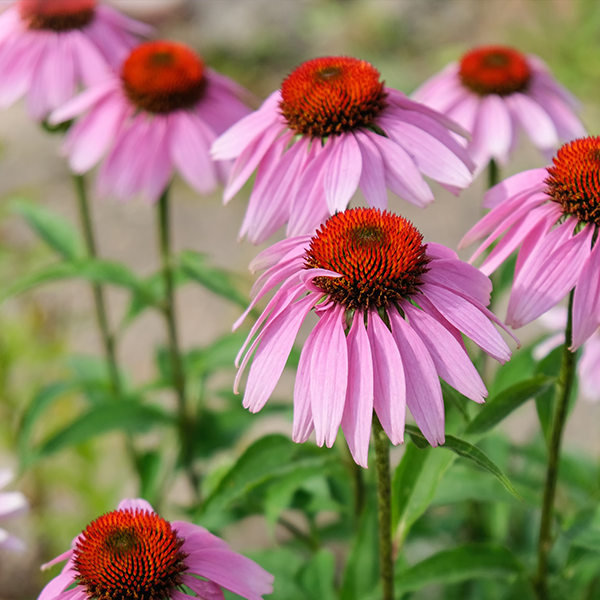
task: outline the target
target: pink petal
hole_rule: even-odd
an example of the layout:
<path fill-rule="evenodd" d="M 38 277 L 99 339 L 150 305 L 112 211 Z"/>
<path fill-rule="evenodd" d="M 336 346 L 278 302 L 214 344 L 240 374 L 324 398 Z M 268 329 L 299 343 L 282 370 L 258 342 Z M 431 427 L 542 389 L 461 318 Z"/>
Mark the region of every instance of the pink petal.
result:
<path fill-rule="evenodd" d="M 570 141 L 577 138 L 586 136 L 586 130 L 572 108 L 563 99 L 536 86 L 532 86 L 528 94 L 542 107 L 552 120 L 556 128 L 559 138 L 564 141 Z"/>
<path fill-rule="evenodd" d="M 403 443 L 404 439 L 405 416 L 406 410 L 406 392 L 405 371 L 399 349 L 390 331 L 380 318 L 376 310 L 369 310 L 368 315 L 367 331 L 373 359 L 374 401 L 374 408 L 384 430 L 393 444 Z"/>
<path fill-rule="evenodd" d="M 342 421 L 342 428 L 351 453 L 356 463 L 365 468 L 368 468 L 368 453 L 371 429 L 373 407 L 374 385 L 373 360 L 368 336 L 364 323 L 364 313 L 358 309 L 354 314 L 353 323 L 347 338 L 348 354 L 348 386 Z"/>
<path fill-rule="evenodd" d="M 307 441 L 314 428 L 314 424 L 312 412 L 311 387 L 312 372 L 311 369 L 312 358 L 318 338 L 309 335 L 308 339 L 304 344 L 301 353 L 295 381 L 293 396 L 294 409 L 293 412 L 293 429 L 292 438 L 294 442 L 303 443 Z"/>
<path fill-rule="evenodd" d="M 369 138 L 370 137 L 360 130 L 355 130 L 354 135 L 359 145 L 362 157 L 362 170 L 359 183 L 361 189 L 369 206 L 383 210 L 387 208 L 387 192 L 385 182 L 385 176 L 384 163 L 377 147 Z"/>
<path fill-rule="evenodd" d="M 434 363 L 426 347 L 417 334 L 396 310 L 388 310 L 393 335 L 402 357 L 406 381 L 406 402 L 417 424 L 427 439 L 433 447 L 444 443 L 444 407 L 440 383 Z"/>
<path fill-rule="evenodd" d="M 329 448 L 333 445 L 341 422 L 344 406 L 348 381 L 348 350 L 343 326 L 345 307 L 336 304 L 332 309 L 325 311 L 310 335 L 316 339 L 310 367 L 312 375 L 310 381 L 311 407 L 313 416 L 317 445 L 322 446 L 324 442 Z"/>
<path fill-rule="evenodd" d="M 514 117 L 520 124 L 534 144 L 541 149 L 553 149 L 558 147 L 559 143 L 556 129 L 550 117 L 539 104 L 526 95 L 516 92 L 506 97 L 505 101 Z"/>
<path fill-rule="evenodd" d="M 474 299 L 485 306 L 489 304 L 492 285 L 490 279 L 476 268 L 459 260 L 449 259 L 431 261 L 428 266 L 429 271 L 421 276 L 421 281 L 433 283 L 454 291 L 461 292 Z"/>
<path fill-rule="evenodd" d="M 97 84 L 111 77 L 112 72 L 106 61 L 98 49 L 86 35 L 80 30 L 75 29 L 69 32 L 69 37 L 72 47 L 73 54 L 75 62 L 76 76 L 76 80 L 83 83 L 87 87 Z"/>
<path fill-rule="evenodd" d="M 465 92 L 458 76 L 459 67 L 458 63 L 454 62 L 448 65 L 441 71 L 423 83 L 411 96 L 413 100 L 417 101 L 445 114 L 450 106 Z"/>
<path fill-rule="evenodd" d="M 125 499 L 120 502 L 116 510 L 127 510 L 125 509 L 145 511 L 152 513 L 156 512 L 150 504 L 150 503 L 143 499 Z"/>
<path fill-rule="evenodd" d="M 202 600 L 225 600 L 225 597 L 222 588 L 217 584 L 213 582 L 197 579 L 190 576 L 186 576 L 187 585 L 198 595 L 190 596 L 181 592 L 176 589 L 170 591 L 169 596 L 171 600 L 186 600 L 193 599 L 198 597 Z"/>
<path fill-rule="evenodd" d="M 473 133 L 473 138 L 469 149 L 476 163 L 484 166 L 490 158 L 495 158 L 502 166 L 507 162 L 509 149 L 512 142 L 512 127 L 510 114 L 502 98 L 493 94 L 484 97 L 481 101 Z"/>
<path fill-rule="evenodd" d="M 538 168 L 519 173 L 508 178 L 499 183 L 485 193 L 483 205 L 486 208 L 494 208 L 508 199 L 526 192 L 532 193 L 539 192 L 543 192 L 545 188 L 544 180 L 549 176 L 546 168 Z"/>
<path fill-rule="evenodd" d="M 593 335 L 600 325 L 600 243 L 597 241 L 584 263 L 575 288 L 573 307 L 573 336 L 571 349 L 574 350 L 578 348 Z"/>
<path fill-rule="evenodd" d="M 422 310 L 418 309 L 408 302 L 402 302 L 401 307 L 407 315 L 411 327 L 416 332 L 427 349 L 434 363 L 436 370 L 440 377 L 462 394 L 476 402 L 481 402 L 489 394 L 480 376 L 463 347 L 447 329 L 435 319 Z"/>
<path fill-rule="evenodd" d="M 324 171 L 324 191 L 330 214 L 345 210 L 358 186 L 362 169 L 362 160 L 361 153 L 358 143 L 352 133 L 348 133 L 330 137 L 325 145 L 332 145 L 332 149 L 328 156 L 327 163 L 323 165 Z"/>

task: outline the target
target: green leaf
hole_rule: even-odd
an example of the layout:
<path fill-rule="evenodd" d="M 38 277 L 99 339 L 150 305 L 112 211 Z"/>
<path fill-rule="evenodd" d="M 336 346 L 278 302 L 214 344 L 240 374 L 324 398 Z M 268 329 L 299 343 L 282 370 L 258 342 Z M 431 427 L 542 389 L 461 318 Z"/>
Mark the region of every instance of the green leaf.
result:
<path fill-rule="evenodd" d="M 131 433 L 146 432 L 157 426 L 173 424 L 172 418 L 158 408 L 143 405 L 133 401 L 123 401 L 116 403 L 96 405 L 45 441 L 36 451 L 37 458 L 44 457 L 55 453 L 67 447 L 83 443 L 99 435 L 116 430 L 122 430 Z"/>
<path fill-rule="evenodd" d="M 476 579 L 515 578 L 520 577 L 523 573 L 523 568 L 517 559 L 505 547 L 483 544 L 468 544 L 450 550 L 446 550 L 433 555 L 408 569 L 396 574 L 395 581 L 395 589 L 397 594 L 418 590 L 431 584 L 446 585 Z"/>
<path fill-rule="evenodd" d="M 572 545 L 597 552 L 600 552 L 600 512 L 597 507 L 592 508 L 587 508 L 579 512 L 576 516 L 568 530 L 564 534 Z"/>
<path fill-rule="evenodd" d="M 228 368 L 234 368 L 234 362 L 237 355 L 246 340 L 247 333 L 243 332 L 235 332 L 226 334 L 209 345 L 203 348 L 190 351 L 185 358 L 187 371 L 190 376 L 202 377 L 218 370 Z"/>
<path fill-rule="evenodd" d="M 493 428 L 517 408 L 532 398 L 536 398 L 543 394 L 552 387 L 554 383 L 554 379 L 543 375 L 538 375 L 530 379 L 518 383 L 506 389 L 484 404 L 481 409 L 465 430 L 465 434 L 481 434 L 485 433 Z"/>
<path fill-rule="evenodd" d="M 83 258 L 85 254 L 82 240 L 77 230 L 67 221 L 55 213 L 30 201 L 16 199 L 11 202 L 14 211 L 25 219 L 29 225 L 39 236 L 45 242 L 63 258 L 71 260 Z"/>
<path fill-rule="evenodd" d="M 332 552 L 323 549 L 315 553 L 311 559 L 300 572 L 299 579 L 301 585 L 307 594 L 308 598 L 323 600 L 336 600 L 336 595 L 334 586 L 335 568 L 335 558 Z"/>
<path fill-rule="evenodd" d="M 504 486 L 513 495 L 520 500 L 522 499 L 519 494 L 510 481 L 498 466 L 484 453 L 481 450 L 465 441 L 450 435 L 446 435 L 445 443 L 439 447 L 450 450 L 463 458 L 467 458 L 494 475 Z M 426 439 L 417 427 L 412 425 L 406 425 L 405 427 L 412 440 L 416 438 Z"/>
<path fill-rule="evenodd" d="M 541 428 L 548 443 L 551 435 L 552 422 L 556 400 L 556 393 L 555 389 L 550 389 L 536 398 L 536 407 Z M 544 375 L 557 377 L 560 371 L 563 352 L 563 346 L 561 345 L 555 349 L 537 364 L 536 372 Z"/>
<path fill-rule="evenodd" d="M 240 292 L 234 283 L 232 274 L 220 268 L 208 264 L 206 256 L 197 252 L 190 250 L 185 250 L 179 256 L 179 266 L 182 272 L 192 280 L 201 285 L 213 293 L 229 300 L 244 308 L 248 306 L 249 300 L 245 295 Z"/>
<path fill-rule="evenodd" d="M 140 496 L 149 501 L 152 505 L 155 501 L 160 490 L 160 478 L 162 462 L 162 456 L 160 452 L 152 450 L 138 456 L 138 470 L 141 479 Z"/>

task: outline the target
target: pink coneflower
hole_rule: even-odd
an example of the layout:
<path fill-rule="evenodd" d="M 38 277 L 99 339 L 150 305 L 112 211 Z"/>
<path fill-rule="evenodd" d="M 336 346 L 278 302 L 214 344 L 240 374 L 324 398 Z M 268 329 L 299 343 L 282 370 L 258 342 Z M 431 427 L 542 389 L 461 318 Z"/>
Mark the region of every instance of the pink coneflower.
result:
<path fill-rule="evenodd" d="M 494 45 L 475 48 L 465 54 L 458 63 L 453 63 L 427 81 L 413 94 L 413 98 L 449 116 L 472 134 L 468 149 L 480 172 L 492 159 L 504 166 L 516 144 L 518 130 L 523 129 L 534 145 L 546 154 L 554 152 L 559 145 L 559 140 L 568 141 L 585 135 L 585 131 L 575 112 L 579 107 L 577 100 L 555 80 L 547 67 L 539 57 L 532 55 L 525 55 L 512 48 Z"/>
<path fill-rule="evenodd" d="M 236 382 L 236 392 L 243 370 L 256 350 L 245 390 L 244 405 L 255 413 L 264 406 L 280 377 L 300 326 L 313 308 L 319 319 L 302 349 L 294 391 L 293 441 L 305 442 L 314 428 L 318 445 L 333 445 L 340 423 L 355 461 L 366 468 L 373 409 L 393 444 L 403 442 L 406 406 L 433 447 L 444 442 L 444 412 L 439 377 L 476 402 L 482 402 L 488 392 L 465 351 L 461 331 L 500 363 L 509 359 L 511 353 L 492 323 L 502 324 L 487 309 L 491 288 L 490 280 L 476 269 L 458 259 L 453 251 L 439 244 L 422 244 L 422 235 L 405 218 L 375 209 L 361 208 L 335 214 L 314 235 L 283 240 L 260 254 L 250 268 L 267 269 L 255 286 L 253 300 L 247 312 L 274 286 L 280 287 L 253 328 L 237 359 L 243 358 Z"/>
<path fill-rule="evenodd" d="M 90 86 L 106 77 L 112 67 L 117 65 L 137 42 L 140 36 L 148 36 L 152 31 L 151 27 L 122 15 L 110 7 L 100 4 L 93 0 L 18 0 L 0 16 L 0 108 L 6 108 L 20 98 L 26 96 L 29 113 L 35 120 L 42 121 L 54 110 L 74 96 L 80 85 Z"/>
<path fill-rule="evenodd" d="M 578 393 L 585 400 L 592 402 L 600 402 L 600 330 L 596 330 L 582 346 L 581 355 L 577 365 L 578 383 Z M 567 322 L 567 310 L 563 307 L 555 307 L 540 317 L 537 321 L 546 328 L 556 333 L 551 336 L 536 346 L 533 351 L 533 355 L 536 360 L 540 360 L 548 354 L 555 348 L 565 343 L 565 329 Z"/>
<path fill-rule="evenodd" d="M 600 244 L 595 242 L 600 221 L 600 137 L 589 137 L 576 140 L 561 147 L 554 158 L 552 167 L 530 170 L 509 178 L 486 193 L 484 206 L 493 209 L 469 231 L 460 243 L 461 248 L 482 237 L 488 236 L 471 260 L 478 256 L 505 232 L 503 237 L 482 264 L 481 270 L 489 275 L 514 251 L 520 246 L 506 322 L 516 329 L 532 321 L 557 304 L 575 286 L 573 310 L 573 349 L 577 348 L 593 334 L 600 324 Z"/>
<path fill-rule="evenodd" d="M 143 43 L 133 50 L 122 66 L 120 75 L 115 74 L 84 92 L 50 115 L 50 122 L 56 124 L 86 113 L 68 132 L 63 148 L 69 157 L 71 168 L 78 174 L 90 169 L 106 155 L 98 174 L 97 189 L 100 196 L 113 195 L 124 200 L 139 195 L 152 203 L 160 197 L 176 169 L 192 187 L 201 193 L 211 193 L 218 181 L 226 178 L 226 166 L 213 161 L 209 154 L 210 145 L 217 136 L 250 111 L 240 98 L 248 94 L 243 88 L 224 76 L 206 68 L 195 52 L 185 45 L 167 40 Z"/>
<path fill-rule="evenodd" d="M 0 519 L 12 517 L 26 510 L 28 506 L 26 498 L 19 492 L 0 492 Z M 25 547 L 24 543 L 19 539 L 0 528 L 0 548 L 16 551 L 24 551 Z M 12 472 L 8 469 L 2 469 L 0 472 L 0 489 L 2 489 L 12 480 L 13 476 Z"/>
<path fill-rule="evenodd" d="M 424 207 L 434 200 L 432 192 L 423 178 L 423 174 L 453 189 L 464 188 L 470 184 L 473 165 L 468 155 L 447 130 L 465 133 L 447 118 L 409 99 L 401 92 L 384 86 L 378 71 L 366 61 L 345 57 L 328 57 L 307 61 L 294 70 L 284 81 L 280 91 L 274 92 L 256 112 L 242 120 L 217 140 L 212 148 L 213 156 L 220 160 L 236 159 L 224 193 L 225 203 L 234 196 L 258 167 L 256 179 L 240 234 L 255 243 L 261 242 L 287 222 L 287 236 L 295 236 L 311 232 L 330 215 L 345 209 L 359 186 L 369 205 L 383 209 L 387 207 L 387 188 L 417 206 Z"/>
<path fill-rule="evenodd" d="M 250 600 L 260 600 L 263 595 L 272 593 L 273 577 L 253 561 L 231 550 L 228 544 L 201 527 L 190 523 L 177 521 L 170 523 L 157 515 L 146 500 L 122 500 L 117 509 L 96 519 L 73 541 L 71 549 L 41 568 L 45 569 L 64 560 L 69 559 L 59 576 L 50 581 L 41 593 L 38 600 L 89 600 L 101 598 L 172 600 L 186 600 L 197 597 L 184 593 L 182 586 L 186 586 L 201 598 L 208 600 L 223 600 L 223 588 Z"/>

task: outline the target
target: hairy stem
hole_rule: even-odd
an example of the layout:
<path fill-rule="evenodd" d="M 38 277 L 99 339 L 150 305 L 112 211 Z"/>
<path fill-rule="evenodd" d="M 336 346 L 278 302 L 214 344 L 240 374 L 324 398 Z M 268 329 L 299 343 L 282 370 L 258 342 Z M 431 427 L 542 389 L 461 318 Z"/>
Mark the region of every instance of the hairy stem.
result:
<path fill-rule="evenodd" d="M 167 328 L 171 373 L 178 406 L 178 415 L 181 449 L 181 458 L 190 484 L 196 497 L 196 501 L 200 502 L 199 478 L 193 467 L 193 458 L 192 449 L 194 421 L 188 413 L 185 371 L 177 333 L 174 296 L 174 275 L 172 265 L 169 208 L 169 188 L 167 187 L 160 198 L 158 205 L 159 242 L 165 293 L 162 311 Z"/>
<path fill-rule="evenodd" d="M 554 507 L 559 468 L 561 444 L 568 411 L 569 401 L 575 377 L 575 369 L 576 365 L 575 354 L 568 349 L 572 343 L 572 328 L 573 290 L 569 297 L 568 319 L 565 332 L 565 342 L 561 370 L 557 382 L 556 390 L 557 404 L 555 409 L 550 440 L 548 450 L 548 461 L 542 507 L 542 512 L 538 548 L 538 563 L 537 570 L 534 580 L 534 588 L 539 600 L 547 600 L 549 596 L 547 577 L 548 577 L 548 557 L 553 545 L 552 525 L 554 518 Z"/>
<path fill-rule="evenodd" d="M 380 571 L 382 583 L 382 600 L 393 600 L 394 596 L 391 514 L 391 482 L 390 473 L 389 440 L 382 427 L 376 414 L 373 414 L 373 434 L 375 442 L 378 500 L 379 542 L 380 564 Z"/>

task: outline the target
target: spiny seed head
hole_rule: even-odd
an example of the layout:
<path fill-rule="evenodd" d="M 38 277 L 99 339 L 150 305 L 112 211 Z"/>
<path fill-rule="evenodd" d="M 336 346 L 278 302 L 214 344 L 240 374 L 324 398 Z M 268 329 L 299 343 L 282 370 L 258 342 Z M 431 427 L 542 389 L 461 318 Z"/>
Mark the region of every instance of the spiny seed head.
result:
<path fill-rule="evenodd" d="M 173 589 L 182 584 L 181 573 L 187 569 L 184 561 L 187 555 L 179 550 L 185 541 L 179 538 L 168 522 L 152 512 L 136 509 L 125 509 L 111 512 L 100 517 L 89 525 L 78 539 L 74 553 L 74 563 L 79 585 L 85 588 L 89 600 L 166 600 Z"/>
<path fill-rule="evenodd" d="M 546 192 L 552 199 L 560 204 L 565 215 L 572 215 L 578 218 L 580 222 L 600 224 L 600 137 L 588 137 L 575 140 L 562 146 L 553 159 L 553 166 L 547 168 L 548 176 L 545 180 L 547 187 Z"/>
<path fill-rule="evenodd" d="M 349 57 L 327 57 L 310 60 L 297 67 L 282 83 L 280 109 L 290 128 L 300 134 L 315 137 L 322 137 L 339 134 L 356 128 L 370 125 L 386 105 L 386 92 L 378 71 L 369 62 Z"/>
<path fill-rule="evenodd" d="M 330 296 L 332 300 L 350 309 L 367 309 L 373 307 L 385 307 L 391 302 L 398 301 L 416 292 L 420 282 L 420 276 L 428 270 L 426 266 L 429 260 L 426 254 L 426 245 L 422 244 L 422 235 L 409 221 L 398 215 L 372 208 L 357 208 L 335 214 L 321 227 L 311 241 L 306 254 L 305 267 L 326 269 L 339 273 L 341 277 L 316 277 L 313 282 Z"/>
<path fill-rule="evenodd" d="M 460 61 L 459 77 L 465 86 L 480 96 L 495 94 L 502 96 L 506 96 L 513 93 L 524 91 L 528 86 L 531 76 L 531 71 L 525 56 L 516 50 L 505 46 L 494 45 L 475 48 L 465 54 Z"/>
<path fill-rule="evenodd" d="M 184 44 L 168 41 L 160 40 L 141 44 L 133 50 L 123 66 L 121 75 L 126 95 L 133 104 L 142 110 L 153 113 L 164 114 L 178 110 L 192 108 L 200 99 L 205 89 L 206 81 L 203 62 L 193 50 Z"/>

